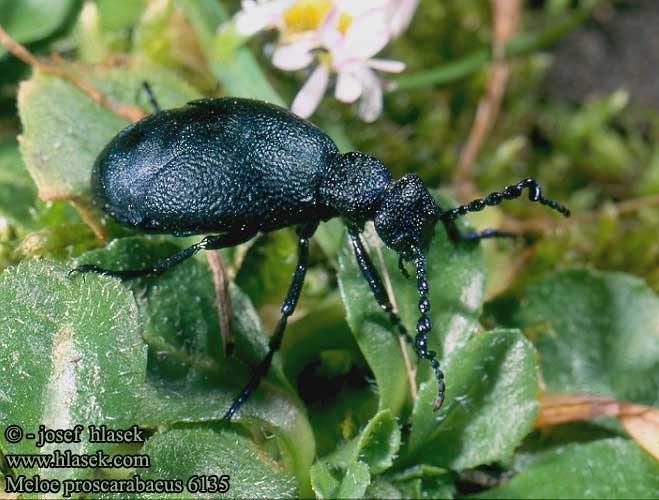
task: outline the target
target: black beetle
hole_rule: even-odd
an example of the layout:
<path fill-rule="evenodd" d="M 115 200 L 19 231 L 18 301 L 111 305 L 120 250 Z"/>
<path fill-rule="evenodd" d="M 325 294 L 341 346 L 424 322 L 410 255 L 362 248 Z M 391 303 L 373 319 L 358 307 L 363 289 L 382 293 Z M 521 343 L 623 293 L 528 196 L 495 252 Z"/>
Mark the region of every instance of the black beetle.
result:
<path fill-rule="evenodd" d="M 490 230 L 461 236 L 453 222 L 456 217 L 520 196 L 524 187 L 529 189 L 529 199 L 549 206 L 569 217 L 569 212 L 565 207 L 542 196 L 540 187 L 530 178 L 466 205 L 445 211 L 438 206 L 418 176 L 409 174 L 395 181 L 380 160 L 359 152 L 340 153 L 334 143 L 320 128 L 280 107 L 260 101 L 236 98 L 212 98 L 193 101 L 180 108 L 161 111 L 149 91 L 156 112 L 125 128 L 101 152 L 93 168 L 91 186 L 95 201 L 119 223 L 147 231 L 179 235 L 221 233 L 203 238 L 200 242 L 144 269 L 115 271 L 84 264 L 73 271 L 94 272 L 126 279 L 162 272 L 203 250 L 232 246 L 248 240 L 257 234 L 295 225 L 299 236 L 298 263 L 266 356 L 225 415 L 229 420 L 267 373 L 274 354 L 280 347 L 287 320 L 296 307 L 307 268 L 309 240 L 320 222 L 339 216 L 345 220 L 359 266 L 381 308 L 387 313 L 400 334 L 411 340 L 390 302 L 382 282 L 360 238 L 365 222 L 371 219 L 382 242 L 399 254 L 399 267 L 405 275 L 404 260 L 415 264 L 420 314 L 413 343 L 417 356 L 430 360 L 439 386 L 435 409 L 441 406 L 444 395 L 444 378 L 434 351 L 428 350 L 427 337 L 431 329 L 424 252 L 428 247 L 436 222 L 441 221 L 454 241 L 507 235 Z"/>

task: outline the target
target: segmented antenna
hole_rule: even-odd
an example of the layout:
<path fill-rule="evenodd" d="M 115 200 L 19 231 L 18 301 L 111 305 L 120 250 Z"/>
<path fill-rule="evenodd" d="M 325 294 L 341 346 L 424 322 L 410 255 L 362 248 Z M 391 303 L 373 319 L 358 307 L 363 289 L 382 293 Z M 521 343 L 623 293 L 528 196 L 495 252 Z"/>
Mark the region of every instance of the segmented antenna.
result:
<path fill-rule="evenodd" d="M 428 283 L 426 279 L 425 256 L 419 247 L 415 251 L 414 261 L 416 269 L 417 285 L 417 289 L 420 296 L 419 305 L 419 310 L 421 314 L 416 328 L 417 332 L 414 345 L 417 355 L 421 358 L 428 359 L 432 366 L 438 386 L 438 393 L 434 405 L 434 411 L 439 410 L 443 403 L 445 386 L 443 373 L 436 358 L 436 352 L 428 350 L 427 345 L 428 335 L 432 328 L 431 322 L 427 314 L 430 310 L 430 303 L 427 296 L 428 288 Z"/>
<path fill-rule="evenodd" d="M 499 204 L 504 200 L 514 199 L 521 196 L 523 189 L 528 188 L 529 192 L 529 200 L 533 202 L 537 202 L 561 213 L 566 217 L 570 217 L 570 211 L 564 206 L 553 200 L 545 198 L 542 194 L 541 188 L 533 178 L 527 178 L 515 184 L 509 186 L 500 192 L 493 192 L 484 198 L 475 200 L 467 204 L 451 209 L 439 214 L 440 219 L 445 222 L 453 220 L 469 212 L 477 212 L 482 210 L 487 206 L 495 206 Z"/>

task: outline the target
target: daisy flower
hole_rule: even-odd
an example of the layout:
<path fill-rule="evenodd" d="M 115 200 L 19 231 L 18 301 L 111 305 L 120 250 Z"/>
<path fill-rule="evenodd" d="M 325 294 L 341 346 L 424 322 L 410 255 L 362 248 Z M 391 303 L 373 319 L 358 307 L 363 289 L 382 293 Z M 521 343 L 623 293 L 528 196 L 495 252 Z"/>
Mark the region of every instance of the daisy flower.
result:
<path fill-rule="evenodd" d="M 382 82 L 375 71 L 397 73 L 404 69 L 404 62 L 374 58 L 392 39 L 406 29 L 418 4 L 418 0 L 371 0 L 367 1 L 337 0 L 243 0 L 242 9 L 234 18 L 236 29 L 241 35 L 250 36 L 264 29 L 278 29 L 280 36 L 272 57 L 273 65 L 285 71 L 300 70 L 316 64 L 310 76 L 296 96 L 291 107 L 296 114 L 306 118 L 312 114 L 322 99 L 329 85 L 331 76 L 336 75 L 335 97 L 342 102 L 351 103 L 359 100 L 358 114 L 364 121 L 373 122 L 382 111 Z"/>

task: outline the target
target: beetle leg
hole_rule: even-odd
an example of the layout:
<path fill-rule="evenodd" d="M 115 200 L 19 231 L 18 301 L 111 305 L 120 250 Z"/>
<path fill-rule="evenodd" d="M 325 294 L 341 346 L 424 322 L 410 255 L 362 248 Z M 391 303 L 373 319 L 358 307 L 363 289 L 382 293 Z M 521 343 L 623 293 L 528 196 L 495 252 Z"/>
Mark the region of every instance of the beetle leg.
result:
<path fill-rule="evenodd" d="M 152 107 L 154 112 L 156 113 L 161 111 L 161 109 L 154 94 L 150 85 L 147 81 L 143 81 L 142 83 L 142 87 L 145 91 L 149 99 L 149 101 Z"/>
<path fill-rule="evenodd" d="M 318 225 L 318 221 L 314 221 L 298 229 L 299 240 L 298 245 L 298 263 L 293 275 L 292 281 L 281 309 L 281 317 L 269 342 L 269 350 L 265 357 L 255 368 L 251 377 L 224 416 L 225 420 L 230 420 L 250 395 L 258 386 L 260 382 L 267 374 L 274 355 L 280 348 L 288 318 L 293 314 L 299 298 L 307 270 L 309 249 L 309 239 L 315 231 Z"/>
<path fill-rule="evenodd" d="M 408 343 L 412 344 L 412 339 L 402 323 L 399 316 L 394 311 L 386 290 L 380 277 L 368 254 L 357 231 L 349 233 L 357 262 L 364 277 L 368 283 L 373 293 L 378 304 L 389 316 L 391 322 L 397 330 L 399 335 L 403 337 Z"/>
<path fill-rule="evenodd" d="M 228 233 L 216 236 L 207 236 L 198 243 L 176 253 L 167 258 L 157 261 L 147 268 L 132 270 L 108 270 L 95 265 L 88 264 L 79 266 L 69 273 L 85 273 L 92 272 L 104 275 L 117 277 L 121 279 L 130 279 L 143 276 L 161 274 L 178 264 L 193 256 L 201 250 L 212 250 L 236 245 L 252 238 L 256 233 L 256 231 L 247 230 L 242 232 Z"/>

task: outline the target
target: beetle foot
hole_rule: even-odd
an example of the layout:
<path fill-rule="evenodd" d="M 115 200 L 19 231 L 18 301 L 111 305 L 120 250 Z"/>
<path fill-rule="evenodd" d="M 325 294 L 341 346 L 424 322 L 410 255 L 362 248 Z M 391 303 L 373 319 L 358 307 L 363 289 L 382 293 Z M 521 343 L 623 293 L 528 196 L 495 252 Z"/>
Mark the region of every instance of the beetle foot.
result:
<path fill-rule="evenodd" d="M 109 276 L 115 276 L 116 272 L 105 269 L 98 266 L 89 264 L 85 264 L 77 267 L 69 271 L 68 276 L 70 277 L 76 274 L 86 274 L 91 272 L 102 275 Z"/>

